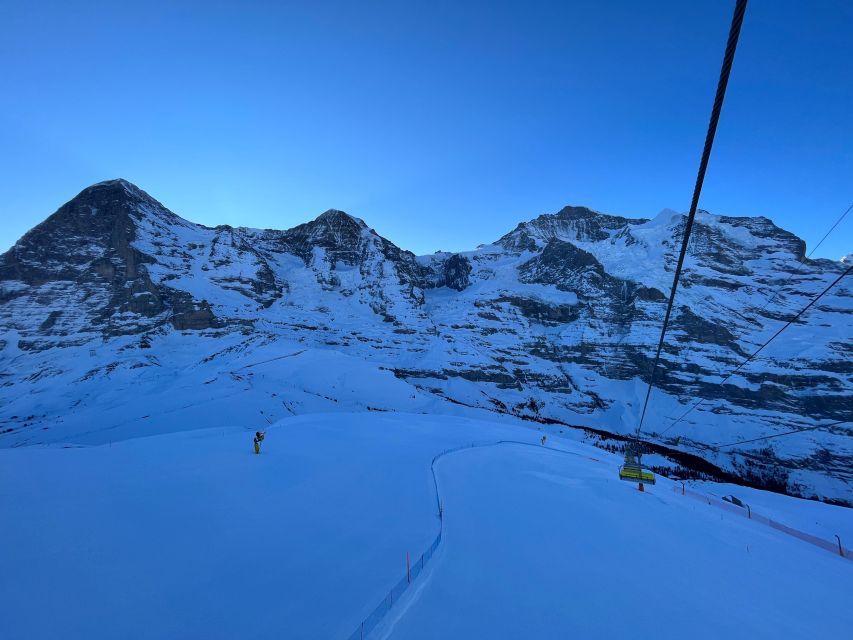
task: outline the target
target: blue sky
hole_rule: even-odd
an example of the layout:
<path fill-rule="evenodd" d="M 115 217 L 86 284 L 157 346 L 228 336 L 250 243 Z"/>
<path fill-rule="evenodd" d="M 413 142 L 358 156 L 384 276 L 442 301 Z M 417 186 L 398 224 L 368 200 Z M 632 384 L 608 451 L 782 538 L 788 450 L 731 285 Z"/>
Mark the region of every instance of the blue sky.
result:
<path fill-rule="evenodd" d="M 688 209 L 733 4 L 723 0 L 431 2 L 84 3 L 0 3 L 0 251 L 89 184 L 114 177 L 130 179 L 183 217 L 202 223 L 287 228 L 333 208 L 346 209 L 401 246 L 419 253 L 467 249 L 499 237 L 519 222 L 573 203 L 619 215 L 652 217 L 665 207 Z M 814 244 L 853 200 L 853 38 L 853 5 L 845 0 L 751 0 L 700 207 L 725 215 L 765 215 Z M 853 250 L 852 214 L 816 254 L 834 258 Z"/>

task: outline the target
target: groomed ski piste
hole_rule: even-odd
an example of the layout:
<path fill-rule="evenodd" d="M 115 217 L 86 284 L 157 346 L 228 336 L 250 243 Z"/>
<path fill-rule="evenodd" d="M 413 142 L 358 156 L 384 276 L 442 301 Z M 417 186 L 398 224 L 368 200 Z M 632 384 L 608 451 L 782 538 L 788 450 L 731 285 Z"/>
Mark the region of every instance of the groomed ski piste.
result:
<path fill-rule="evenodd" d="M 550 435 L 543 448 L 540 431 L 528 424 L 417 414 L 365 412 L 308 415 L 284 419 L 267 428 L 261 456 L 252 452 L 253 427 L 202 429 L 89 446 L 53 444 L 0 450 L 0 637 L 8 640 L 62 638 L 277 638 L 347 639 L 406 573 L 406 553 L 415 560 L 433 541 L 443 524 L 443 538 L 430 562 L 367 637 L 407 640 L 422 638 L 842 638 L 853 628 L 853 562 L 782 532 L 676 492 L 681 485 L 663 478 L 644 492 L 616 477 L 620 457 L 573 440 Z M 688 484 L 694 491 L 738 495 L 766 516 L 822 538 L 853 541 L 853 510 L 728 485 Z M 437 459 L 434 467 L 443 517 L 439 517 L 431 464 L 439 453 L 462 447 Z"/>

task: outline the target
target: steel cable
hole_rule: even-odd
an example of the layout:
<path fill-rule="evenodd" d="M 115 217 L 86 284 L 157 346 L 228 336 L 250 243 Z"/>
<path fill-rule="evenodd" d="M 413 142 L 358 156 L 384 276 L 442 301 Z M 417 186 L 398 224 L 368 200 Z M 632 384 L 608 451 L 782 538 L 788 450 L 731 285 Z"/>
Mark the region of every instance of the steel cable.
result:
<path fill-rule="evenodd" d="M 698 172 L 690 209 L 687 217 L 682 244 L 674 275 L 673 282 L 666 311 L 640 419 L 636 433 L 636 439 L 640 436 L 651 392 L 653 386 L 668 325 L 692 229 L 716 131 L 736 50 L 740 32 L 748 0 L 737 0 L 733 16 L 717 88 Z"/>

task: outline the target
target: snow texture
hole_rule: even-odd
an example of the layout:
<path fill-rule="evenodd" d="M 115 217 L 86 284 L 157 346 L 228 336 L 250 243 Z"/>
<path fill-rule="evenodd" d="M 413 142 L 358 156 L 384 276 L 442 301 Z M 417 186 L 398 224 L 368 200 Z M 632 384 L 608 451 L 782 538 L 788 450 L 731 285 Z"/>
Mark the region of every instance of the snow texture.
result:
<path fill-rule="evenodd" d="M 268 428 L 261 456 L 251 453 L 252 430 L 236 427 L 190 431 L 93 446 L 44 445 L 0 450 L 0 550 L 0 637 L 11 640 L 130 638 L 346 638 L 404 572 L 406 551 L 416 556 L 431 543 L 439 527 L 430 464 L 436 453 L 455 446 L 507 438 L 537 443 L 541 432 L 506 419 L 503 424 L 455 417 L 359 412 L 289 417 Z M 853 623 L 853 611 L 848 605 L 853 569 L 851 562 L 778 532 L 675 494 L 665 478 L 644 493 L 617 478 L 618 457 L 579 443 L 551 438 L 550 444 L 568 453 L 512 444 L 462 450 L 441 459 L 436 466 L 444 507 L 445 539 L 427 569 L 375 632 L 373 638 L 535 638 L 598 637 L 713 638 L 728 637 L 841 638 Z M 748 498 L 794 527 L 818 519 L 851 535 L 851 510 L 755 491 Z"/>

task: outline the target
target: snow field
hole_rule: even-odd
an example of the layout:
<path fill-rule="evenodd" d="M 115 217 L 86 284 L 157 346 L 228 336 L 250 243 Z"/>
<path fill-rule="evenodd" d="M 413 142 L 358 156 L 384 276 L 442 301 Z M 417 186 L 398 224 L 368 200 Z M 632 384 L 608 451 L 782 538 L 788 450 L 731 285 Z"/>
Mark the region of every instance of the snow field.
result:
<path fill-rule="evenodd" d="M 474 442 L 505 439 L 538 442 L 539 431 L 458 417 L 371 413 L 336 413 L 288 418 L 269 428 L 261 457 L 251 454 L 252 427 L 191 431 L 89 447 L 31 447 L 0 450 L 0 603 L 0 637 L 5 639 L 80 638 L 346 638 L 405 572 L 405 552 L 417 559 L 433 540 L 439 528 L 430 462 L 442 450 Z M 426 570 L 373 636 L 393 638 L 505 638 L 624 637 L 626 631 L 649 637 L 842 637 L 853 622 L 853 611 L 845 604 L 853 582 L 852 564 L 780 533 L 675 494 L 666 479 L 642 494 L 616 477 L 617 457 L 579 443 L 549 437 L 548 443 L 580 456 L 511 443 L 463 450 L 442 457 L 435 466 L 445 510 L 445 538 Z M 851 524 L 853 511 L 775 496 L 763 511 L 793 526 L 831 512 L 830 521 Z"/>
<path fill-rule="evenodd" d="M 380 637 L 396 639 L 489 637 L 508 638 L 622 637 L 626 634 L 658 638 L 781 637 L 790 638 L 842 637 L 853 619 L 853 612 L 844 604 L 853 582 L 850 564 L 825 552 L 711 507 L 682 500 L 665 479 L 641 494 L 632 484 L 618 482 L 611 465 L 598 465 L 548 450 L 509 444 L 468 450 L 444 458 L 438 467 L 446 513 L 444 548 L 430 566 L 427 581 L 399 604 L 404 615 L 389 618 Z M 803 501 L 791 501 L 783 508 L 791 519 Z"/>

